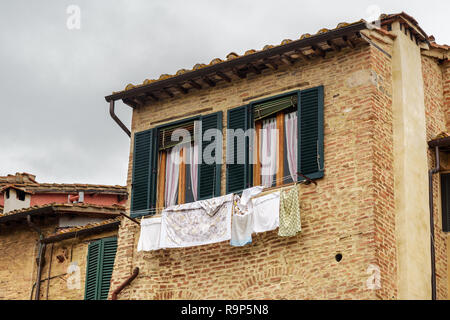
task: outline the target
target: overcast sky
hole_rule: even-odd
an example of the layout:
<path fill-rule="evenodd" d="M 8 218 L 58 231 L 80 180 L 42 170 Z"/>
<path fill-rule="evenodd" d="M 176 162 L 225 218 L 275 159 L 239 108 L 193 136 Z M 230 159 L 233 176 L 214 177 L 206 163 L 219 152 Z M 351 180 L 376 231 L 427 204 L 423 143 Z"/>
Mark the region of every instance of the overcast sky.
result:
<path fill-rule="evenodd" d="M 302 33 L 314 33 L 323 27 L 334 28 L 340 21 L 353 22 L 363 18 L 368 20 L 378 7 L 384 13 L 406 12 L 416 18 L 426 33 L 435 35 L 437 42 L 450 44 L 450 24 L 448 20 L 450 1 L 371 1 L 359 0 L 345 1 L 229 0 L 223 1 L 201 0 L 141 0 L 114 1 L 100 0 L 91 1 L 71 0 L 10 1 L 2 0 L 0 6 L 0 175 L 18 172 L 35 173 L 39 182 L 114 184 L 125 185 L 129 152 L 129 138 L 110 118 L 104 96 L 123 89 L 127 83 L 141 83 L 144 79 L 158 78 L 161 73 L 174 73 L 181 68 L 191 69 L 196 63 L 208 63 L 215 57 L 224 59 L 229 52 L 234 51 L 241 54 L 250 49 L 260 49 L 267 44 L 278 44 L 284 39 L 298 39 Z M 68 29 L 66 20 L 74 15 L 66 13 L 69 5 L 80 7 L 80 29 Z M 131 117 L 130 108 L 119 102 L 117 106 L 119 115 L 129 127 Z"/>

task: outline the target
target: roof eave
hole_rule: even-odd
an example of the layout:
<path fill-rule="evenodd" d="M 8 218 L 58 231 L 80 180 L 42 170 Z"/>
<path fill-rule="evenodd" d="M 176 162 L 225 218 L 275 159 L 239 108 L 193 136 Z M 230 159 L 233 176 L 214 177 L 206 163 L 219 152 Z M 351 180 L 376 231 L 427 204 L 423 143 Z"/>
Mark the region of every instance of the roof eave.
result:
<path fill-rule="evenodd" d="M 281 55 L 287 52 L 306 47 L 340 37 L 352 35 L 362 30 L 367 29 L 367 24 L 364 20 L 335 30 L 333 30 L 306 38 L 297 40 L 268 49 L 219 63 L 171 77 L 167 79 L 161 80 L 134 88 L 109 95 L 104 98 L 108 102 L 121 100 L 138 96 L 154 90 L 162 90 L 167 87 L 171 86 L 175 84 L 182 83 L 201 77 L 206 77 L 217 72 L 226 69 L 230 69 L 269 57 Z"/>

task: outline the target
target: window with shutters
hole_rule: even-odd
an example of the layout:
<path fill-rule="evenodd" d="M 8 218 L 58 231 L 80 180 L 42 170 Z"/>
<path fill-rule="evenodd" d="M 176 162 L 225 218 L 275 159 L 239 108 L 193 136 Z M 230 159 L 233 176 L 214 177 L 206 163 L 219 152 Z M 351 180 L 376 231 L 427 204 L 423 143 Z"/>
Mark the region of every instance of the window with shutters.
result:
<path fill-rule="evenodd" d="M 175 122 L 135 134 L 134 147 L 131 204 L 131 216 L 136 217 L 153 214 L 168 206 L 186 203 L 214 197 L 220 195 L 220 183 L 221 161 L 215 161 L 221 159 L 222 139 L 222 111 L 212 114 L 200 116 Z M 211 155 L 215 162 L 212 162 L 203 156 L 208 149 L 212 149 Z M 210 148 L 211 144 L 215 148 Z"/>
<path fill-rule="evenodd" d="M 88 249 L 86 272 L 85 291 L 85 300 L 107 300 L 109 291 L 111 279 L 117 247 L 117 237 L 111 237 L 98 240 L 90 243 Z"/>
<path fill-rule="evenodd" d="M 263 185 L 267 187 L 273 187 L 291 183 L 297 180 L 297 146 L 298 142 L 297 127 L 297 93 L 258 104 L 255 104 L 252 109 L 256 137 L 255 141 L 256 145 L 256 159 L 253 171 L 253 185 Z"/>
<path fill-rule="evenodd" d="M 442 213 L 442 227 L 444 232 L 450 232 L 450 173 L 441 173 L 440 175 L 441 189 L 441 193 Z"/>
<path fill-rule="evenodd" d="M 162 208 L 174 205 L 192 202 L 197 200 L 198 154 L 198 130 L 200 127 L 200 122 L 196 120 L 173 126 L 162 128 L 158 131 L 158 163 L 157 194 L 157 208 Z"/>
<path fill-rule="evenodd" d="M 239 192 L 253 185 L 278 186 L 291 182 L 304 180 L 300 173 L 312 179 L 318 179 L 324 176 L 323 142 L 323 86 L 305 90 L 292 92 L 260 101 L 254 102 L 248 105 L 229 110 L 227 117 L 227 168 L 226 187 L 227 193 Z M 249 135 L 243 140 L 237 141 L 235 136 L 229 134 L 229 130 L 240 130 L 247 131 L 254 128 L 254 135 Z"/>

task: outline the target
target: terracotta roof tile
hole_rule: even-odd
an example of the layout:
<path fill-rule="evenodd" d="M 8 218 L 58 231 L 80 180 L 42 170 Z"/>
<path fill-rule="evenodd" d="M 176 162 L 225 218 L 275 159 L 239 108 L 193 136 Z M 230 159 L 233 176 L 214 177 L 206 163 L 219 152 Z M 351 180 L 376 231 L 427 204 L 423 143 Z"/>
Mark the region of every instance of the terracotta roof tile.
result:
<path fill-rule="evenodd" d="M 145 79 L 142 85 L 138 84 L 136 85 L 132 84 L 128 84 L 123 91 L 117 91 L 112 93 L 114 94 L 129 90 L 158 81 L 163 80 L 182 74 L 203 68 L 209 65 L 212 65 L 224 62 L 225 61 L 219 58 L 214 58 L 208 65 L 200 63 L 195 64 L 191 70 L 181 69 L 177 71 L 175 75 L 163 74 L 157 79 L 148 80 L 150 79 Z M 344 22 L 340 23 L 333 29 L 322 28 L 315 34 L 320 34 L 332 31 L 349 26 L 349 25 L 359 23 L 364 20 L 360 20 L 353 23 L 348 23 Z M 226 57 L 226 61 L 234 59 L 241 57 L 240 55 L 234 52 L 230 52 Z M 246 51 L 243 56 L 250 55 L 258 52 L 258 50 L 251 49 Z M 294 40 L 288 39 L 284 39 L 280 44 L 280 46 L 284 45 L 293 41 Z M 311 34 L 307 33 L 300 36 L 300 39 L 308 38 L 311 37 Z M 262 50 L 266 50 L 275 47 L 274 45 L 265 45 Z"/>
<path fill-rule="evenodd" d="M 211 65 L 222 63 L 245 56 L 248 56 L 257 53 L 261 51 L 270 49 L 276 47 L 286 45 L 294 40 L 289 39 L 285 39 L 278 45 L 266 45 L 259 51 L 254 49 L 248 50 L 241 56 L 233 51 L 226 56 L 226 60 L 222 60 L 218 58 L 213 59 L 208 65 L 200 63 L 194 65 L 193 69 L 189 70 L 183 69 L 178 70 L 175 75 L 164 74 L 160 76 L 158 80 L 145 80 L 143 85 L 136 85 L 128 84 L 123 91 L 118 91 L 112 93 L 117 94 L 148 84 L 173 77 L 183 74 L 191 72 Z M 303 34 L 298 38 L 302 40 L 314 36 L 324 34 L 330 32 L 353 25 L 365 22 L 366 21 L 362 19 L 352 23 L 342 22 L 337 25 L 334 29 L 321 28 L 316 34 L 312 35 L 308 33 Z M 423 31 L 420 27 L 415 19 L 403 12 L 396 14 L 384 14 L 379 17 L 383 21 L 389 21 L 393 19 L 406 19 L 412 24 L 422 33 L 427 37 Z M 443 46 L 447 48 L 447 46 Z"/>
<path fill-rule="evenodd" d="M 125 207 L 120 205 L 116 205 L 108 206 L 98 205 L 83 203 L 52 203 L 38 206 L 37 205 L 26 208 L 14 210 L 6 213 L 1 214 L 0 217 L 5 216 L 9 216 L 23 213 L 40 209 L 48 208 L 61 209 L 68 208 L 75 209 L 77 210 L 72 210 L 75 214 L 78 209 L 80 213 L 85 212 L 91 210 L 99 210 L 105 211 L 105 213 L 111 212 L 113 215 L 116 211 L 118 215 L 120 211 L 124 211 Z"/>
<path fill-rule="evenodd" d="M 96 227 L 113 223 L 120 221 L 121 221 L 121 218 L 116 218 L 112 219 L 107 219 L 100 222 L 92 223 L 82 226 L 73 227 L 61 229 L 54 233 L 47 235 L 47 237 L 51 237 L 66 233 L 75 232 L 77 231 L 90 229 Z"/>

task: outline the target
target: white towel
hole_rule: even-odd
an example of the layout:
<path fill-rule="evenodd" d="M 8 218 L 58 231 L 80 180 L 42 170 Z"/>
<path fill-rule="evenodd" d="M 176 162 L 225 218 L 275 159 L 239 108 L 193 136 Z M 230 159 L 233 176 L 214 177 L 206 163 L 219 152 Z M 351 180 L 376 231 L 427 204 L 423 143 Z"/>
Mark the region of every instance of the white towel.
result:
<path fill-rule="evenodd" d="M 153 251 L 161 249 L 160 244 L 161 219 L 162 218 L 148 218 L 141 220 L 141 229 L 139 241 L 137 250 L 138 252 L 143 251 Z"/>
<path fill-rule="evenodd" d="M 274 230 L 279 227 L 279 219 L 280 197 L 280 192 L 275 192 L 258 198 L 252 199 L 253 207 L 253 232 L 260 233 Z"/>
<path fill-rule="evenodd" d="M 253 212 L 247 212 L 246 214 L 242 215 L 237 214 L 233 215 L 232 219 L 231 240 L 230 242 L 231 246 L 241 247 L 251 243 L 252 242 L 253 222 Z"/>

